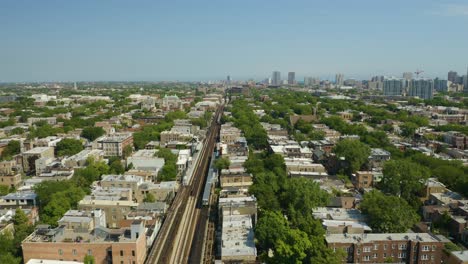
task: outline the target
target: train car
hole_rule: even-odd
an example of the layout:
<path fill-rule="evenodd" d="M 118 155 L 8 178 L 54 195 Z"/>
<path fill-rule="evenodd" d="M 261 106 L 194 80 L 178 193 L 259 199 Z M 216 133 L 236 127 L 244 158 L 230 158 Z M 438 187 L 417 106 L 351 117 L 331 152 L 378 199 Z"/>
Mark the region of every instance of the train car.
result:
<path fill-rule="evenodd" d="M 214 161 L 214 157 L 216 156 L 216 152 L 214 152 L 212 156 L 213 157 L 210 163 L 210 167 L 208 171 L 207 179 L 205 184 L 202 199 L 202 205 L 204 206 L 208 206 L 209 204 L 210 199 L 212 190 L 214 187 L 217 181 L 217 174 L 213 167 Z"/>

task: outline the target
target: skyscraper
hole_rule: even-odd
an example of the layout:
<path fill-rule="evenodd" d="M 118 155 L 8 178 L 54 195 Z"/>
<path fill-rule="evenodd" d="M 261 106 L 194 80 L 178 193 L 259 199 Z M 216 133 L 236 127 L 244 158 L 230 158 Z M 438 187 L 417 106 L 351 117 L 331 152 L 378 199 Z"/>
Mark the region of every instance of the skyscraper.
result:
<path fill-rule="evenodd" d="M 457 72 L 453 71 L 449 71 L 448 73 L 448 77 L 447 80 L 453 83 L 455 83 L 457 80 Z"/>
<path fill-rule="evenodd" d="M 429 79 L 416 79 L 411 81 L 411 86 L 410 84 L 408 96 L 418 97 L 425 100 L 434 98 L 433 97 L 433 92 L 434 84 L 433 80 Z"/>
<path fill-rule="evenodd" d="M 273 71 L 272 75 L 272 79 L 271 84 L 274 86 L 280 86 L 281 84 L 281 75 L 279 71 Z"/>
<path fill-rule="evenodd" d="M 403 95 L 403 92 L 405 87 L 406 81 L 405 79 L 395 78 L 385 78 L 383 82 L 383 92 L 385 96 L 399 96 Z"/>
<path fill-rule="evenodd" d="M 295 72 L 289 72 L 288 75 L 288 84 L 291 85 L 295 84 L 296 83 L 295 76 Z"/>
<path fill-rule="evenodd" d="M 447 80 L 442 80 L 437 78 L 435 79 L 434 80 L 434 88 L 436 91 L 443 92 L 447 92 L 448 90 L 448 84 Z"/>
<path fill-rule="evenodd" d="M 467 68 L 467 73 L 464 77 L 464 93 L 468 93 L 468 66 Z"/>
<path fill-rule="evenodd" d="M 230 85 L 231 83 L 231 77 L 229 74 L 227 77 L 227 84 Z"/>
<path fill-rule="evenodd" d="M 403 78 L 407 81 L 409 82 L 412 78 L 413 80 L 413 73 L 411 72 L 404 72 L 403 74 Z"/>
<path fill-rule="evenodd" d="M 344 75 L 340 73 L 338 73 L 337 75 L 336 73 L 335 80 L 335 84 L 340 87 L 343 86 L 344 82 Z"/>

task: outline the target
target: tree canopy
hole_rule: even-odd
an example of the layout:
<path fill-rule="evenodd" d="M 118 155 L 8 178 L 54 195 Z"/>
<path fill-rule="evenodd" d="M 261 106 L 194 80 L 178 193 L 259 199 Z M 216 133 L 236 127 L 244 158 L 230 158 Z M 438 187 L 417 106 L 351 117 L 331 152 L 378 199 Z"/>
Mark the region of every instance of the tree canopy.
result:
<path fill-rule="evenodd" d="M 418 208 L 420 204 L 418 198 L 429 176 L 429 170 L 418 164 L 407 160 L 390 160 L 385 163 L 383 169 L 383 176 L 382 180 L 378 185 L 383 192 L 397 196 L 399 196 L 404 199 L 414 207 Z"/>
<path fill-rule="evenodd" d="M 406 231 L 419 221 L 419 216 L 415 211 L 404 199 L 391 195 L 386 195 L 379 191 L 374 190 L 365 194 L 363 200 L 360 205 L 362 212 L 370 218 L 368 222 L 374 232 L 395 233 L 401 233 Z"/>
<path fill-rule="evenodd" d="M 224 169 L 228 169 L 230 165 L 230 161 L 229 158 L 225 157 L 222 157 L 218 159 L 214 162 L 214 167 L 218 170 L 220 171 Z"/>
<path fill-rule="evenodd" d="M 163 149 L 159 149 L 157 153 L 155 154 L 157 157 L 164 158 L 165 162 L 164 166 L 163 166 L 159 172 L 158 176 L 158 180 L 161 181 L 172 181 L 176 179 L 177 175 L 177 164 L 176 166 L 177 159 L 177 155 L 173 153 L 172 153 L 170 149 L 162 148 Z"/>
<path fill-rule="evenodd" d="M 79 140 L 71 138 L 65 138 L 58 142 L 55 149 L 57 156 L 70 156 L 74 155 L 78 153 L 84 149 L 82 142 Z"/>
<path fill-rule="evenodd" d="M 334 149 L 335 154 L 339 158 L 343 157 L 347 165 L 346 172 L 352 173 L 362 168 L 362 167 L 368 160 L 370 153 L 370 148 L 366 144 L 362 143 L 358 140 L 350 139 L 344 139 L 337 143 Z"/>
<path fill-rule="evenodd" d="M 20 149 L 20 142 L 16 140 L 10 140 L 7 145 L 3 151 L 1 155 L 1 159 L 4 160 L 8 160 L 12 159 L 13 156 L 19 154 L 21 150 Z"/>
<path fill-rule="evenodd" d="M 88 139 L 89 141 L 93 141 L 98 138 L 104 135 L 105 133 L 104 129 L 101 127 L 90 126 L 88 127 L 83 128 L 81 135 L 81 137 Z"/>

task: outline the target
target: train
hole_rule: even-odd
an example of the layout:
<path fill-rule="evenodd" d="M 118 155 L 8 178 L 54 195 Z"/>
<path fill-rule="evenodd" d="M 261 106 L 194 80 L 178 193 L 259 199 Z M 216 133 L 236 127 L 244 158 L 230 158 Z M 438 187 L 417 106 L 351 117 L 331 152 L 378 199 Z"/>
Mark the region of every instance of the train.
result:
<path fill-rule="evenodd" d="M 202 199 L 202 205 L 204 206 L 208 206 L 209 204 L 212 191 L 215 186 L 217 182 L 217 173 L 213 166 L 214 161 L 217 156 L 217 152 L 215 151 L 211 157 L 212 157 L 209 168 L 206 182 L 204 188 Z"/>

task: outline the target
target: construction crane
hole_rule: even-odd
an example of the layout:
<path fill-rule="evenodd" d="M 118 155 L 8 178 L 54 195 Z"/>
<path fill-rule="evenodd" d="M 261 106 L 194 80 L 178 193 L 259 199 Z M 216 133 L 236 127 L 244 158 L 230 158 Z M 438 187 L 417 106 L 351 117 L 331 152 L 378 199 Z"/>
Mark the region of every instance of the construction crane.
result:
<path fill-rule="evenodd" d="M 423 70 L 419 70 L 419 69 L 414 72 L 415 73 L 417 78 L 419 78 L 419 74 L 420 74 L 424 72 Z"/>

